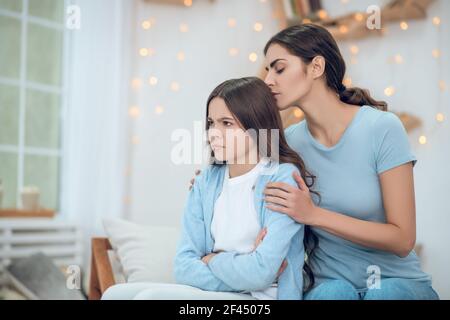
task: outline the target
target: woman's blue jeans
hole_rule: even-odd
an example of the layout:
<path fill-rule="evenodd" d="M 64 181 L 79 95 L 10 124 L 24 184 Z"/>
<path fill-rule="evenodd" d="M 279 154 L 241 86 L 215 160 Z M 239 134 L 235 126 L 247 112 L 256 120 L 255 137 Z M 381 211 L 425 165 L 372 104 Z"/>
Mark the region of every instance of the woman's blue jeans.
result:
<path fill-rule="evenodd" d="M 391 278 L 387 279 L 382 279 L 380 283 L 379 289 L 369 289 L 364 292 L 359 292 L 354 288 L 352 284 L 344 280 L 330 280 L 322 283 L 312 289 L 304 295 L 304 300 L 439 300 L 439 297 L 430 284 L 407 279 L 395 278 Z"/>

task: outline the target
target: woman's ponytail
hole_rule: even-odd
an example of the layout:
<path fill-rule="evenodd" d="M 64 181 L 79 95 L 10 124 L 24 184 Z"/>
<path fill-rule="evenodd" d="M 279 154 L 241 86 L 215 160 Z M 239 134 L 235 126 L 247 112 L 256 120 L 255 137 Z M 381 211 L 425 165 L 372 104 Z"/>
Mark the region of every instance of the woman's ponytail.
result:
<path fill-rule="evenodd" d="M 341 101 L 349 104 L 362 106 L 367 105 L 371 106 L 383 111 L 387 111 L 387 103 L 383 101 L 378 101 L 371 97 L 369 90 L 356 87 L 347 88 L 342 84 L 339 89 L 339 96 Z"/>

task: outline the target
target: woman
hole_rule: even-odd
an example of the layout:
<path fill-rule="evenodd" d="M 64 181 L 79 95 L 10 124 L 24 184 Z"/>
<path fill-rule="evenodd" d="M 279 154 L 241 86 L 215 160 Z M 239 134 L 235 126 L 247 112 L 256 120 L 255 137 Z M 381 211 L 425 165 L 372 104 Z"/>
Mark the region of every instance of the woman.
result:
<path fill-rule="evenodd" d="M 398 117 L 388 112 L 386 103 L 372 99 L 368 91 L 357 88 L 347 88 L 342 84 L 345 73 L 345 63 L 335 41 L 326 29 L 312 24 L 305 24 L 284 29 L 270 39 L 264 49 L 267 74 L 265 81 L 275 97 L 280 111 L 292 106 L 300 108 L 305 115 L 305 120 L 288 128 L 285 133 L 289 145 L 301 155 L 312 175 L 317 177 L 315 188 L 322 199 L 312 198 L 304 178 L 294 174 L 298 187 L 293 187 L 283 183 L 268 183 L 265 191 L 268 208 L 290 216 L 298 222 L 311 227 L 313 235 L 318 238 L 317 248 L 308 257 L 316 281 L 314 288 L 305 295 L 306 299 L 439 299 L 431 284 L 431 277 L 421 270 L 419 260 L 413 249 L 416 237 L 415 206 L 413 169 L 416 159 L 411 152 L 406 133 Z"/>
<path fill-rule="evenodd" d="M 183 217 L 182 232 L 174 262 L 174 271 L 177 284 L 134 284 L 112 289 L 106 292 L 102 299 L 128 298 L 141 299 L 288 299 L 297 300 L 303 298 L 303 266 L 308 276 L 308 267 L 304 263 L 305 252 L 303 242 L 305 229 L 303 225 L 295 222 L 291 217 L 273 211 L 265 207 L 263 191 L 268 182 L 281 182 L 291 186 L 297 186 L 292 173 L 300 174 L 303 178 L 309 177 L 302 160 L 297 153 L 288 147 L 284 134 L 280 117 L 275 100 L 266 84 L 258 78 L 241 78 L 227 81 L 219 85 L 208 98 L 206 116 L 208 143 L 211 148 L 211 163 L 196 181 L 188 196 Z M 262 242 L 258 235 L 263 228 L 267 233 Z M 261 129 L 270 129 L 267 134 L 261 134 Z"/>
<path fill-rule="evenodd" d="M 269 71 L 265 81 L 275 95 L 280 110 L 290 106 L 297 106 L 304 112 L 306 120 L 287 129 L 286 134 L 289 145 L 302 155 L 307 166 L 317 178 L 317 191 L 322 195 L 319 206 L 314 203 L 302 178 L 296 177 L 300 190 L 282 183 L 268 184 L 266 196 L 273 204 L 282 205 L 281 209 L 269 204 L 268 208 L 287 214 L 299 222 L 311 226 L 314 234 L 318 237 L 318 245 L 310 261 L 316 280 L 316 287 L 309 292 L 307 299 L 327 299 L 334 298 L 357 299 L 434 299 L 438 298 L 431 285 L 431 278 L 421 270 L 419 260 L 414 251 L 416 233 L 413 170 L 416 159 L 411 152 L 406 133 L 398 117 L 386 111 L 386 103 L 373 100 L 367 91 L 356 88 L 347 88 L 342 84 L 345 73 L 345 64 L 335 41 L 327 30 L 318 26 L 310 24 L 285 29 L 269 40 L 264 50 Z"/>

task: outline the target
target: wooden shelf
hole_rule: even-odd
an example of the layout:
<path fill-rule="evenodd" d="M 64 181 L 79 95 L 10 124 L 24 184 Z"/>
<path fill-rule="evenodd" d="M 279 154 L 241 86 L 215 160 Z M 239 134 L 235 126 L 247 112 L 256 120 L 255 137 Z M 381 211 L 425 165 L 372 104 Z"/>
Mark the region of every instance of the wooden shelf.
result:
<path fill-rule="evenodd" d="M 385 28 L 371 30 L 366 27 L 366 22 L 369 15 L 365 12 L 353 12 L 345 15 L 333 18 L 329 18 L 312 22 L 323 26 L 328 29 L 336 40 L 351 40 L 360 39 L 372 36 L 379 36 L 383 35 Z M 383 27 L 388 23 L 421 19 L 425 19 L 427 15 L 427 9 L 434 0 L 393 0 L 381 8 L 381 21 Z M 286 19 L 286 15 L 281 14 L 280 18 L 286 20 L 280 24 L 287 26 L 298 25 L 303 22 L 298 19 Z M 282 1 L 276 6 L 283 6 L 284 11 L 284 7 Z"/>
<path fill-rule="evenodd" d="M 39 218 L 37 217 L 53 218 L 55 214 L 54 210 L 46 209 L 42 208 L 39 210 L 35 211 L 31 211 L 13 208 L 9 208 L 5 209 L 0 209 L 0 218 Z"/>

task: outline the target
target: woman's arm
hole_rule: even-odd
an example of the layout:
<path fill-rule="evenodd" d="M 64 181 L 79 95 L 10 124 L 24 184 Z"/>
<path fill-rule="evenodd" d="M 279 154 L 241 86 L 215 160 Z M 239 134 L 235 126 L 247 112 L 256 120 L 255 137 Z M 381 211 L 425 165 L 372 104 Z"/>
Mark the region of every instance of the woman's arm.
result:
<path fill-rule="evenodd" d="M 297 221 L 309 225 L 323 229 L 335 235 L 364 246 L 391 252 L 401 257 L 407 256 L 414 247 L 416 238 L 414 186 L 413 177 L 413 166 L 410 162 L 383 172 L 379 175 L 386 217 L 386 223 L 371 222 L 351 217 L 315 206 L 305 183 L 299 175 L 295 176 L 299 189 L 285 184 L 268 184 L 266 188 L 266 198 L 268 202 L 284 206 L 284 208 L 277 207 L 269 204 L 268 208 L 287 214 Z"/>

